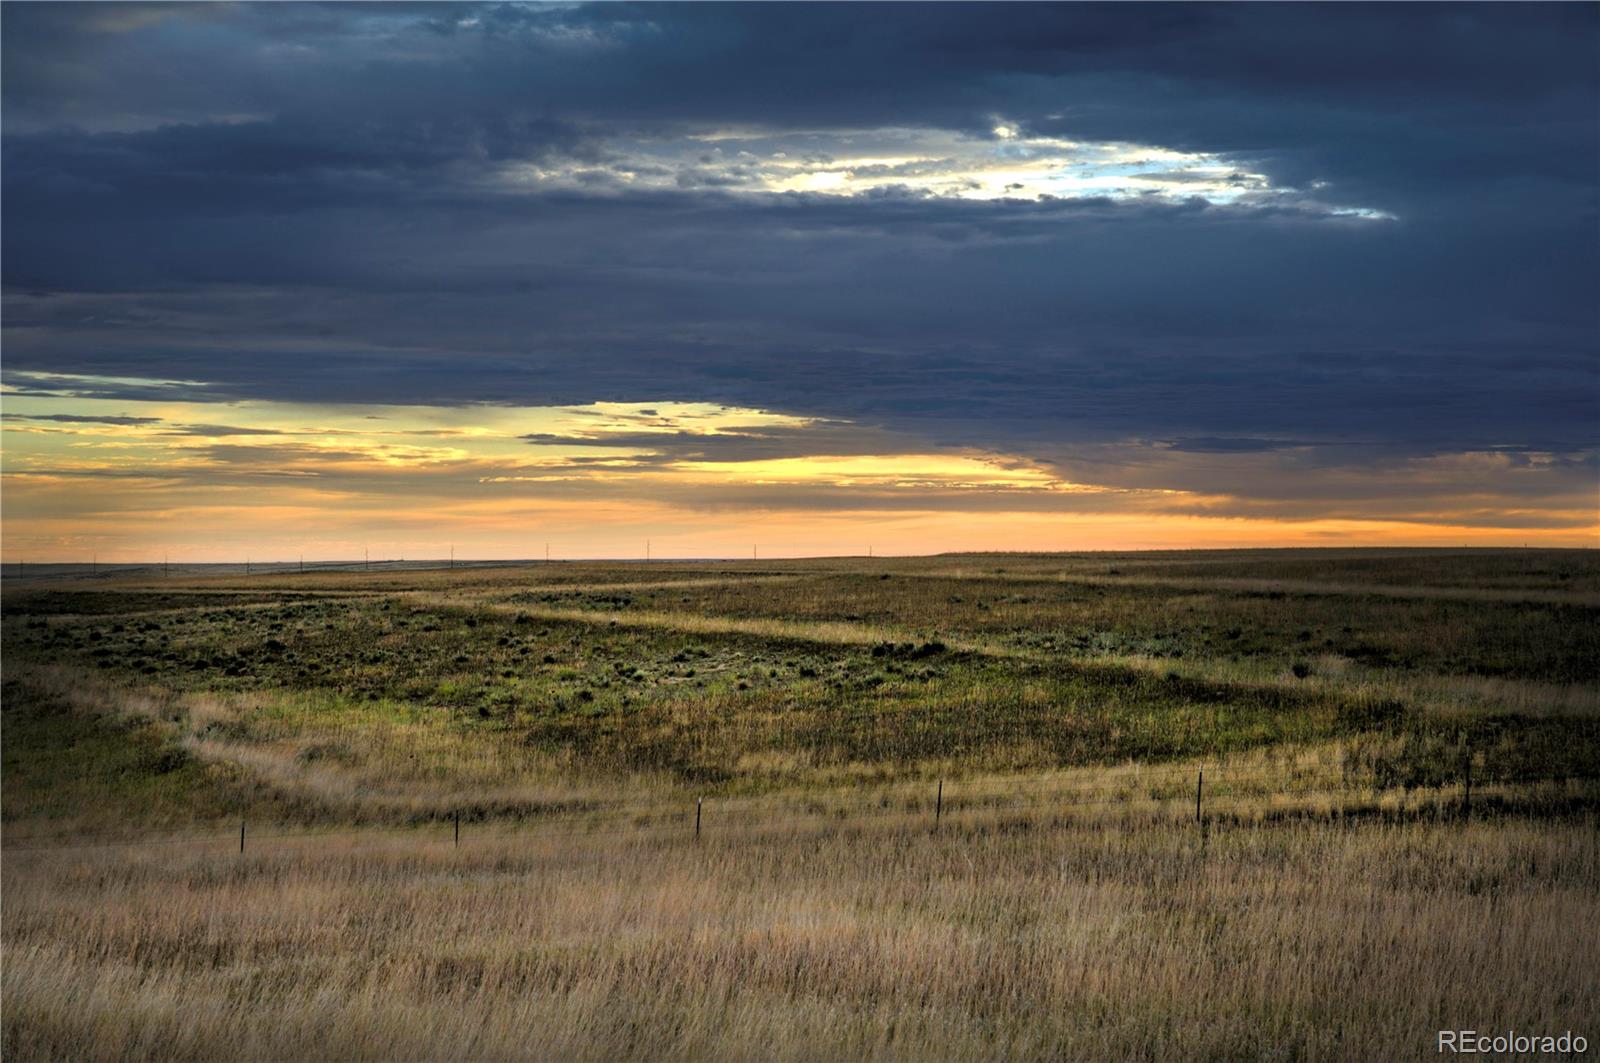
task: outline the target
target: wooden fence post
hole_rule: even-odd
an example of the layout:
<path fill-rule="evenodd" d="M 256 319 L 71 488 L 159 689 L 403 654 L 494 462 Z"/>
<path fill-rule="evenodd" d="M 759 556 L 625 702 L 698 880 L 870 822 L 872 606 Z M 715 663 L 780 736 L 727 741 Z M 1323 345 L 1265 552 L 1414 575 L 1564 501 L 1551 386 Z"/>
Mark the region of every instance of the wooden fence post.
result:
<path fill-rule="evenodd" d="M 936 828 L 939 824 L 942 817 L 942 778 L 938 784 L 938 788 L 936 798 Z"/>
<path fill-rule="evenodd" d="M 1198 770 L 1195 806 L 1195 814 L 1197 824 L 1203 824 L 1202 811 L 1203 768 Z"/>
<path fill-rule="evenodd" d="M 245 851 L 245 820 L 241 819 L 239 838 L 239 850 L 242 855 Z"/>
<path fill-rule="evenodd" d="M 703 798 L 697 798 L 695 824 L 695 836 L 697 840 L 700 836 L 701 832 L 702 804 L 703 804 Z"/>
<path fill-rule="evenodd" d="M 460 813 L 457 809 L 454 814 L 454 846 L 459 849 L 460 833 Z"/>

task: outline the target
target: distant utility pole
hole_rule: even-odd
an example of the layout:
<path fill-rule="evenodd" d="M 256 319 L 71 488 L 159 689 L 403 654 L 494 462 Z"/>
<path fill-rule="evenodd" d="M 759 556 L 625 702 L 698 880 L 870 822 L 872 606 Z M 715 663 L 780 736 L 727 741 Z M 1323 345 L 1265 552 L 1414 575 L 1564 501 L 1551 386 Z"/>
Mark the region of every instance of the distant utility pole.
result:
<path fill-rule="evenodd" d="M 650 560 L 651 548 L 651 543 L 647 538 L 646 547 L 646 556 L 645 558 L 647 562 Z"/>
<path fill-rule="evenodd" d="M 370 557 L 368 548 L 364 547 L 364 571 L 370 571 Z"/>
<path fill-rule="evenodd" d="M 545 545 L 545 562 L 548 563 L 550 559 L 550 547 L 548 541 Z"/>
<path fill-rule="evenodd" d="M 752 558 L 753 560 L 758 558 L 758 546 L 755 544 L 753 544 L 752 549 Z"/>
<path fill-rule="evenodd" d="M 870 544 L 868 550 L 868 555 L 869 559 L 873 557 L 873 548 Z"/>
<path fill-rule="evenodd" d="M 246 571 L 247 577 L 251 572 L 251 563 L 249 558 L 247 556 L 246 563 Z"/>
<path fill-rule="evenodd" d="M 304 565 L 303 552 L 299 556 L 298 569 L 301 574 L 304 570 Z"/>

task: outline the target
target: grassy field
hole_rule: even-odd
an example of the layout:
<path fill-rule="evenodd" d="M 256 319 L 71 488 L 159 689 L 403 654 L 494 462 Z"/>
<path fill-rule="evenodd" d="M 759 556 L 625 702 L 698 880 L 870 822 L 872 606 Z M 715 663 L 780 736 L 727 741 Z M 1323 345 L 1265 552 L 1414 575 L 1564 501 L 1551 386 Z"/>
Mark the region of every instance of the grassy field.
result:
<path fill-rule="evenodd" d="M 1322 551 L 960 556 L 908 559 L 550 565 L 423 571 L 144 574 L 10 581 L 3 594 L 3 1047 L 7 1058 L 1094 1058 L 1161 1055 L 1392 1058 L 1434 1054 L 1437 1029 L 1600 1032 L 1600 555 L 1588 551 Z"/>

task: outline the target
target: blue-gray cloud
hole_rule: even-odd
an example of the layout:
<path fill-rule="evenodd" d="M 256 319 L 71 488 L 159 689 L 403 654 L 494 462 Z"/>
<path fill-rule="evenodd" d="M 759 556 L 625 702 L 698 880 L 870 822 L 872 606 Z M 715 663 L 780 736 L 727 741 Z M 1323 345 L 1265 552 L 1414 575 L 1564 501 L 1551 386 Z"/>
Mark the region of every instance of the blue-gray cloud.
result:
<path fill-rule="evenodd" d="M 115 426 L 131 426 L 161 423 L 162 418 L 145 416 L 104 415 L 43 414 L 27 415 L 7 412 L 0 415 L 0 419 L 16 422 L 36 422 L 78 424 L 95 424 Z"/>
<path fill-rule="evenodd" d="M 958 446 L 994 446 L 1068 463 L 1109 440 L 1150 440 L 1195 459 L 1312 450 L 1325 462 L 1387 460 L 1506 447 L 1566 453 L 1593 449 L 1598 401 L 1596 156 L 1600 156 L 1600 11 L 1592 6 L 742 5 L 277 5 L 36 5 L 5 7 L 4 279 L 8 381 L 28 388 L 30 371 L 194 381 L 193 397 L 405 402 L 705 400 L 854 420 Z M 661 143 L 693 162 L 691 134 L 758 128 L 775 141 L 810 130 L 931 129 L 987 138 L 1002 120 L 1022 135 L 1139 144 L 1217 157 L 1303 195 L 1224 204 L 1186 197 L 953 200 L 890 187 L 858 197 L 740 192 L 728 166 L 662 186 L 628 181 L 626 143 Z M 507 185 L 508 166 L 579 175 L 558 187 Z M 1311 203 L 1367 208 L 1388 218 L 1331 215 Z M 97 394 L 149 395 L 147 385 L 100 385 Z M 45 375 L 30 386 L 83 393 Z"/>

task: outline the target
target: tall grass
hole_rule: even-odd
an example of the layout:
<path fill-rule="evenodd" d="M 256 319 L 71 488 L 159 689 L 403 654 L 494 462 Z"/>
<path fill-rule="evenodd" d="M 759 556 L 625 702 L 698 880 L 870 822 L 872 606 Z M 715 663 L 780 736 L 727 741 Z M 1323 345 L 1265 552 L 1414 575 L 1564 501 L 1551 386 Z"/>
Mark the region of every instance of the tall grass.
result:
<path fill-rule="evenodd" d="M 693 839 L 508 835 L 471 838 L 457 851 L 444 838 L 396 837 L 357 846 L 334 838 L 258 854 L 129 849 L 8 854 L 4 867 L 4 1047 L 6 1058 L 318 1059 L 1072 1058 L 1201 1057 L 1392 1058 L 1430 1053 L 1437 1028 L 1591 1030 L 1600 1005 L 1592 960 L 1600 946 L 1600 852 L 1589 824 L 1266 825 L 1213 831 L 1203 846 L 1191 826 L 1112 830 L 1092 822 L 1027 830 L 978 816 L 933 833 L 919 820 L 775 833 L 724 829 Z"/>

